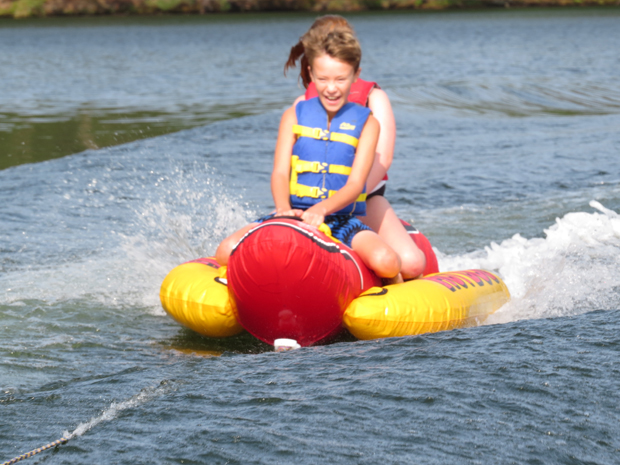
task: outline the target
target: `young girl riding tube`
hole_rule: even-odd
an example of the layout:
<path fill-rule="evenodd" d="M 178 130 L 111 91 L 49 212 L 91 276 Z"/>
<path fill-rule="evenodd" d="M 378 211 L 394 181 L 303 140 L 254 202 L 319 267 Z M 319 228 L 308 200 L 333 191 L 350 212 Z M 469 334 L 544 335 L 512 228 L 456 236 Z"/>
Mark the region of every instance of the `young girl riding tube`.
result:
<path fill-rule="evenodd" d="M 359 76 L 361 56 L 361 49 L 353 31 L 335 30 L 327 34 L 310 30 L 303 45 L 311 79 L 314 83 L 319 97 L 298 103 L 284 112 L 281 121 L 276 145 L 271 183 L 272 193 L 276 209 L 274 213 L 242 228 L 221 242 L 216 252 L 217 261 L 222 265 L 226 265 L 232 249 L 248 231 L 266 219 L 275 216 L 298 216 L 306 223 L 316 227 L 327 226 L 331 235 L 352 248 L 369 268 L 382 278 L 394 279 L 399 275 L 401 264 L 400 256 L 376 233 L 358 219 L 366 214 L 366 199 L 365 186 L 374 161 L 380 127 L 370 110 L 347 100 L 353 84 Z"/>

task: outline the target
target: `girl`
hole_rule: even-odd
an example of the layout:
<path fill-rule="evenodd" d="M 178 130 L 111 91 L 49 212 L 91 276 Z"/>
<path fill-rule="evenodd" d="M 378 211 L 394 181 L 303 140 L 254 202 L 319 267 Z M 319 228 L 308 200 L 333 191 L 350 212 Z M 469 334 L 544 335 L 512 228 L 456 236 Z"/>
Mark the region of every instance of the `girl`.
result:
<path fill-rule="evenodd" d="M 359 219 L 380 235 L 399 255 L 402 261 L 401 275 L 405 279 L 413 279 L 421 275 L 426 265 L 426 259 L 424 255 L 411 239 L 389 203 L 384 196 L 387 173 L 392 161 L 396 132 L 394 117 L 388 96 L 376 83 L 357 79 L 353 84 L 349 97 L 350 101 L 369 107 L 380 125 L 381 130 L 377 146 L 377 153 L 367 183 L 368 196 L 366 200 L 366 216 Z M 335 30 L 343 30 L 354 34 L 352 27 L 345 18 L 335 15 L 326 15 L 316 20 L 309 30 L 291 50 L 285 69 L 285 74 L 287 69 L 295 66 L 297 60 L 300 60 L 300 76 L 306 90 L 305 95 L 298 98 L 295 103 L 316 97 L 316 87 L 310 75 L 305 44 L 310 36 L 326 35 Z"/>
<path fill-rule="evenodd" d="M 316 227 L 324 223 L 329 227 L 333 236 L 356 251 L 365 264 L 381 277 L 390 279 L 398 277 L 401 264 L 399 256 L 373 231 L 359 220 L 356 215 L 365 216 L 365 186 L 373 163 L 379 132 L 379 124 L 367 108 L 347 101 L 351 86 L 358 76 L 361 51 L 358 41 L 351 31 L 335 30 L 327 34 L 310 31 L 304 44 L 311 78 L 316 85 L 318 98 L 301 102 L 286 110 L 282 117 L 275 152 L 274 167 L 271 180 L 272 193 L 276 208 L 275 212 L 241 229 L 222 241 L 216 252 L 218 263 L 226 265 L 232 249 L 249 230 L 265 219 L 275 216 L 299 216 L 305 222 Z"/>

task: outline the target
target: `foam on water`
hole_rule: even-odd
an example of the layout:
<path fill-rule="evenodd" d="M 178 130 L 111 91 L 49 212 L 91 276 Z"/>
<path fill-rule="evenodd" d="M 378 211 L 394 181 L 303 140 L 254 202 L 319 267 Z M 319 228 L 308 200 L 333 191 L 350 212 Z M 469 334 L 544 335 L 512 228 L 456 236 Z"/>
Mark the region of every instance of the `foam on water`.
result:
<path fill-rule="evenodd" d="M 485 249 L 462 255 L 448 256 L 439 254 L 440 269 L 445 271 L 472 268 L 482 268 L 497 271 L 502 275 L 512 295 L 512 300 L 487 321 L 491 324 L 524 319 L 574 315 L 594 310 L 608 310 L 617 309 L 620 303 L 620 214 L 606 208 L 596 201 L 591 201 L 590 205 L 599 211 L 594 213 L 574 212 L 557 219 L 555 224 L 545 230 L 545 238 L 526 239 L 517 234 L 499 244 L 493 243 Z"/>

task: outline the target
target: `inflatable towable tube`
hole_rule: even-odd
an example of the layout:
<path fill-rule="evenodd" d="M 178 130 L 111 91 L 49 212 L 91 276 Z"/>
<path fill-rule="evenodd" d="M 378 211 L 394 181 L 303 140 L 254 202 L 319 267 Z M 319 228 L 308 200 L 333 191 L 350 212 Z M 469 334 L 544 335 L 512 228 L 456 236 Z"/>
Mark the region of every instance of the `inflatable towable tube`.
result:
<path fill-rule="evenodd" d="M 234 248 L 227 267 L 219 267 L 212 258 L 200 259 L 180 265 L 171 271 L 162 284 L 160 295 L 163 307 L 176 321 L 206 336 L 224 337 L 236 334 L 245 329 L 259 339 L 271 344 L 278 338 L 294 339 L 302 346 L 312 345 L 337 333 L 343 326 L 360 339 L 412 335 L 480 324 L 489 315 L 509 300 L 509 293 L 500 278 L 492 273 L 480 270 L 471 270 L 455 273 L 437 273 L 437 261 L 429 242 L 421 233 L 407 225 L 411 236 L 428 258 L 424 278 L 401 284 L 381 287 L 380 281 L 362 262 L 352 250 L 312 227 L 293 219 L 275 218 L 261 224 L 247 233 Z"/>
<path fill-rule="evenodd" d="M 275 219 L 260 224 L 245 235 L 235 247 L 230 256 L 228 267 L 228 285 L 236 303 L 235 313 L 240 324 L 254 336 L 270 344 L 280 338 L 294 339 L 302 346 L 310 345 L 333 335 L 340 330 L 344 311 L 354 298 L 367 289 L 380 285 L 380 279 L 366 267 L 351 249 L 330 239 L 324 234 L 300 221 L 288 219 Z"/>
<path fill-rule="evenodd" d="M 234 301 L 230 299 L 226 278 L 226 267 L 221 267 L 214 258 L 210 257 L 190 261 L 176 267 L 165 278 L 160 289 L 160 299 L 163 307 L 168 314 L 180 324 L 201 334 L 208 337 L 229 337 L 240 333 L 244 330 L 237 321 L 233 311 Z"/>

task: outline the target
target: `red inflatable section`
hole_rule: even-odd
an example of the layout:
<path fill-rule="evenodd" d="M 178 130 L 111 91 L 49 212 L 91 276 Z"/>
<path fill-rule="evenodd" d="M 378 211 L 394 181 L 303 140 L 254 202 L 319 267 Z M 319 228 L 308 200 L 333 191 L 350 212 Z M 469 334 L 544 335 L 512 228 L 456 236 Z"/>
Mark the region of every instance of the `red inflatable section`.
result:
<path fill-rule="evenodd" d="M 298 220 L 283 218 L 275 218 L 264 222 L 246 234 L 237 245 L 230 256 L 227 273 L 228 287 L 236 303 L 235 315 L 238 321 L 249 333 L 269 344 L 273 344 L 275 339 L 282 338 L 295 339 L 301 346 L 309 346 L 335 334 L 341 329 L 342 316 L 347 307 L 359 294 L 373 286 L 381 286 L 381 280 L 366 267 L 356 253 L 343 244 L 337 243 L 316 229 Z M 427 256 L 426 274 L 437 271 L 437 260 L 427 239 L 413 227 L 406 225 L 412 238 Z"/>
<path fill-rule="evenodd" d="M 278 338 L 294 339 L 303 346 L 311 345 L 339 331 L 344 311 L 351 301 L 366 289 L 380 284 L 380 280 L 367 268 L 350 248 L 334 242 L 316 229 L 297 220 L 276 218 L 262 223 L 247 234 L 234 249 L 230 257 L 227 274 L 228 284 L 236 302 L 236 317 L 240 324 L 255 337 L 271 344 Z"/>

